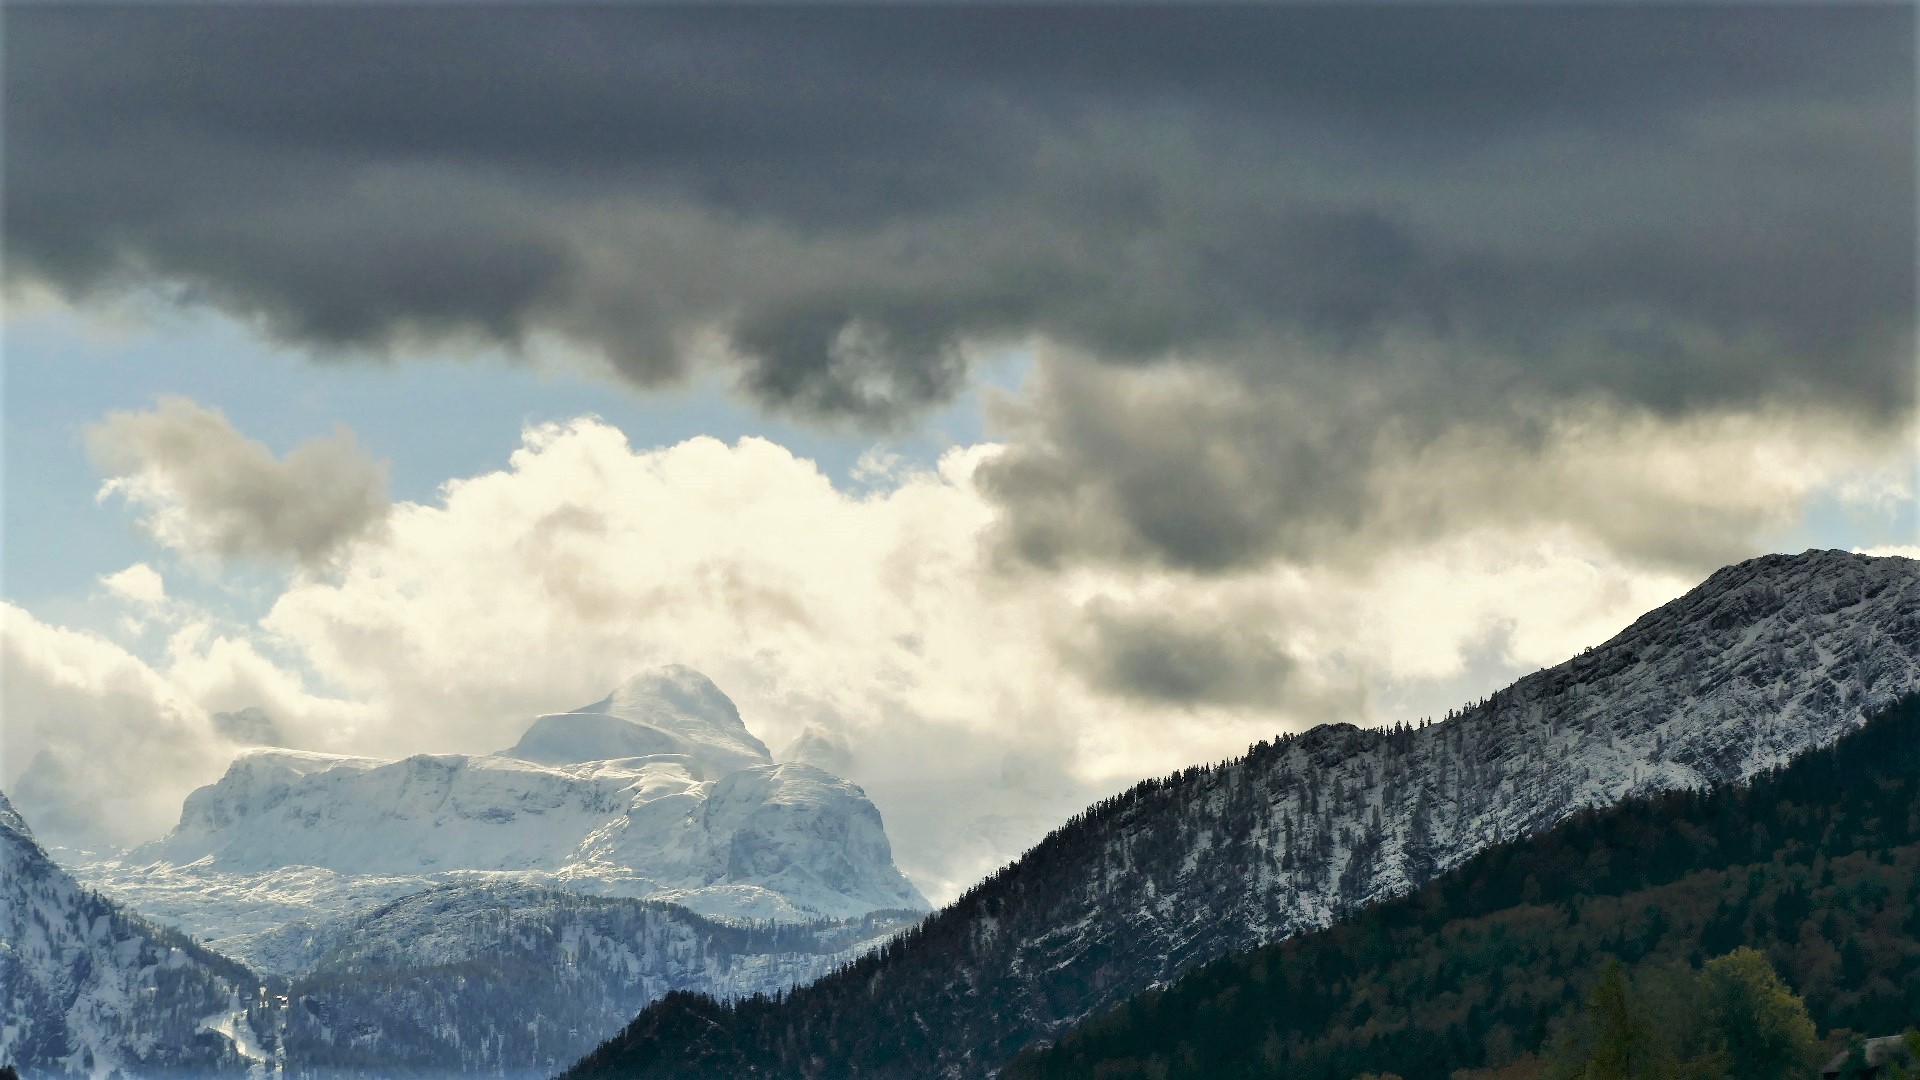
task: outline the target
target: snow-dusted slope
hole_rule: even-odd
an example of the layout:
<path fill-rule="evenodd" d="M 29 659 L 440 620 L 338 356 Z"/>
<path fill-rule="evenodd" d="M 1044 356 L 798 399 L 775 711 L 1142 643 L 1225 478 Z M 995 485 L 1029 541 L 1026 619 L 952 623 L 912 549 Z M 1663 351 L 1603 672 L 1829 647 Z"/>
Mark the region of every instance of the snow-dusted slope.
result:
<path fill-rule="evenodd" d="M 180 1071 L 243 1074 L 250 1064 L 245 1053 L 262 1055 L 259 1038 L 251 1031 L 250 1014 L 265 1011 L 256 980 L 240 966 L 194 945 L 182 936 L 151 925 L 81 887 L 47 858 L 5 796 L 0 794 L 0 1064 L 13 1063 L 25 1077 L 136 1075 Z"/>
<path fill-rule="evenodd" d="M 12 963 L 15 942 L 54 973 L 23 981 L 8 967 L 9 1012 L 37 1018 L 31 1028 L 0 1028 L 26 1061 L 102 1062 L 140 1072 L 177 1062 L 202 1070 L 241 1068 L 270 1045 L 289 1076 L 362 1077 L 420 1073 L 530 1077 L 550 1075 L 669 988 L 728 995 L 778 991 L 820 975 L 918 917 L 927 904 L 895 868 L 879 814 L 859 788 L 809 765 L 775 764 L 718 688 L 690 669 L 671 668 L 630 680 L 593 707 L 539 718 L 511 751 L 490 755 L 423 755 L 397 762 L 269 748 L 245 751 L 221 780 L 190 795 L 173 832 L 119 859 L 84 866 L 121 898 L 292 985 L 263 996 L 243 967 L 198 947 L 167 954 L 159 978 L 190 957 L 228 973 L 178 1008 L 149 991 L 154 965 L 124 931 L 88 915 L 42 949 L 27 907 L 7 899 L 0 958 Z M 109 908 L 60 874 L 59 903 Z M 688 908 L 789 924 L 737 927 L 708 920 Z M 59 964 L 103 982 L 61 991 Z M 7 888 L 32 882 L 8 864 Z"/>
<path fill-rule="evenodd" d="M 888 913 L 840 925 L 738 927 L 711 922 L 679 907 L 648 901 L 588 897 L 522 884 L 444 885 L 318 931 L 312 968 L 293 982 L 285 1041 L 288 1076 L 302 1077 L 383 1076 L 420 1074 L 548 1077 L 597 1044 L 646 1004 L 670 990 L 694 990 L 726 998 L 786 988 L 823 975 L 914 920 L 918 912 Z"/>
<path fill-rule="evenodd" d="M 1340 758 L 1320 773 L 1312 803 L 1336 821 L 1332 861 L 1342 869 L 1337 902 L 1350 905 L 1406 890 L 1493 841 L 1531 833 L 1584 807 L 1606 805 L 1632 795 L 1746 779 L 1855 729 L 1866 715 L 1920 689 L 1920 561 L 1811 550 L 1798 556 L 1770 555 L 1722 569 L 1690 593 L 1644 616 L 1614 638 L 1554 668 L 1531 675 L 1441 724 L 1401 733 L 1328 729 L 1302 737 L 1290 754 L 1303 778 L 1326 755 Z M 1303 796 L 1295 795 L 1292 832 L 1301 832 Z M 1353 836 L 1342 844 L 1339 823 Z"/>
<path fill-rule="evenodd" d="M 631 679 L 593 707 L 537 718 L 516 747 L 494 755 L 421 755 L 394 762 L 261 747 L 241 754 L 220 781 L 190 794 L 174 831 L 119 858 L 79 865 L 89 882 L 266 970 L 285 971 L 282 927 L 372 908 L 440 882 L 498 876 L 588 894 L 659 899 L 711 916 L 799 921 L 928 906 L 895 866 L 880 815 L 860 788 L 809 765 L 773 763 L 726 697 L 697 671 L 674 666 Z"/>
<path fill-rule="evenodd" d="M 631 1015 L 668 990 L 694 990 L 725 997 L 781 990 L 819 977 L 920 918 L 919 911 L 880 912 L 845 922 L 743 927 L 709 921 L 683 908 L 653 901 L 590 897 L 509 881 L 431 886 L 362 915 L 281 929 L 277 946 L 297 978 L 269 980 L 80 887 L 46 858 L 4 796 L 0 794 L 0 1064 L 15 1064 L 25 1076 L 284 1076 L 334 1080 L 411 1075 L 549 1076 L 613 1032 Z"/>
<path fill-rule="evenodd" d="M 987 1075 L 1022 1045 L 1218 955 L 1328 923 L 1343 909 L 1403 893 L 1491 844 L 1529 834 L 1574 812 L 1637 793 L 1743 779 L 1855 729 L 1865 716 L 1920 688 L 1920 562 L 1818 551 L 1757 559 L 1726 568 L 1601 646 L 1515 684 L 1437 724 L 1366 730 L 1339 724 L 1258 746 L 1240 760 L 1148 782 L 1079 816 L 1024 857 L 928 921 L 903 948 L 797 993 L 781 1007 L 730 1018 L 742 1031 L 703 1030 L 700 1047 L 655 1044 L 638 1035 L 605 1062 L 644 1076 L 642 1060 L 687 1065 L 681 1075 L 734 1075 L 749 1066 L 786 1074 L 892 1076 Z M 818 1043 L 784 1034 L 832 1024 L 836 1045 L 869 1047 L 869 1058 L 826 1062 L 824 1073 L 780 1055 Z"/>

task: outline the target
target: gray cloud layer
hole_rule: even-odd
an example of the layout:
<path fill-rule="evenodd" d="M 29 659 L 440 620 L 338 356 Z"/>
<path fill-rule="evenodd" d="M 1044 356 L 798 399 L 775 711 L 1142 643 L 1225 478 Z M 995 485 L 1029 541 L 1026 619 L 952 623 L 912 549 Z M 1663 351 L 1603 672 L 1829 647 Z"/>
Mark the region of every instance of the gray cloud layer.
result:
<path fill-rule="evenodd" d="M 965 345 L 1039 334 L 1112 362 L 1198 356 L 1261 380 L 1417 383 L 1434 415 L 1487 412 L 1505 397 L 1605 395 L 1669 412 L 1788 396 L 1835 400 L 1881 418 L 1909 407 L 1914 193 L 1912 11 L 1898 6 L 1488 6 L 1416 7 L 663 10 L 638 8 L 23 8 L 6 35 L 8 270 L 78 294 L 156 283 L 255 320 L 283 339 L 347 351 L 453 339 L 519 345 L 546 331 L 603 353 L 630 379 L 649 385 L 683 374 L 704 335 L 719 334 L 748 391 L 783 409 L 886 421 L 953 393 L 966 382 Z"/>
<path fill-rule="evenodd" d="M 1698 569 L 1741 555 L 1773 510 L 1765 498 L 1703 506 L 1698 482 L 1615 484 L 1568 458 L 1557 424 L 1584 409 L 1667 436 L 1697 420 L 1792 411 L 1886 433 L 1914 416 L 1914 14 L 1899 5 L 1551 5 L 1530 6 L 718 9 L 386 7 L 22 8 L 6 35 L 8 270 L 79 296 L 156 285 L 250 319 L 285 340 L 348 353 L 444 342 L 524 346 L 551 335 L 598 353 L 642 387 L 722 362 L 761 403 L 801 414 L 895 423 L 967 386 L 973 346 L 1038 339 L 1051 357 L 999 429 L 1011 449 L 981 475 L 1003 516 L 992 535 L 1023 563 L 1145 562 L 1206 574 L 1282 561 L 1357 559 L 1484 522 L 1566 521 L 1626 557 Z"/>
<path fill-rule="evenodd" d="M 344 546 L 384 525 L 389 509 L 386 467 L 359 447 L 349 431 L 341 429 L 332 437 L 304 442 L 279 459 L 265 445 L 238 432 L 222 413 L 181 398 L 164 398 L 150 411 L 110 413 L 87 431 L 89 450 L 110 478 L 102 493 L 119 493 L 148 512 L 142 524 L 164 544 L 189 554 L 290 559 L 312 567 L 326 564 Z"/>
<path fill-rule="evenodd" d="M 1184 705 L 1202 703 L 1271 708 L 1297 702 L 1292 684 L 1297 664 L 1270 632 L 1271 618 L 1247 617 L 1251 613 L 1177 612 L 1131 609 L 1102 598 L 1088 605 L 1082 641 L 1068 643 L 1063 653 L 1069 664 L 1097 690 L 1150 703 Z"/>
<path fill-rule="evenodd" d="M 534 349 L 552 338 L 600 356 L 643 388 L 720 364 L 769 409 L 880 425 L 905 420 L 963 389 L 977 346 L 1040 341 L 1035 377 L 997 418 L 1007 449 L 976 476 L 994 503 L 993 548 L 1018 567 L 1165 568 L 1196 598 L 1090 599 L 1046 622 L 1060 666 L 1112 703 L 1335 717 L 1360 710 L 1311 667 L 1285 605 L 1234 599 L 1236 574 L 1287 564 L 1389 566 L 1393 555 L 1480 527 L 1561 526 L 1637 565 L 1702 570 L 1748 552 L 1808 491 L 1767 474 L 1796 462 L 1742 457 L 1743 447 L 1830 452 L 1836 431 L 1883 435 L 1914 417 L 1914 10 L 1906 5 L 1541 4 L 676 8 L 516 5 L 19 5 L 6 14 L 4 226 L 12 281 L 51 286 L 75 301 L 155 288 L 326 356 L 401 354 L 414 346 Z M 250 555 L 323 566 L 389 519 L 384 471 L 344 434 L 278 457 L 213 412 L 177 402 L 110 418 L 93 435 L 114 487 L 158 537 L 192 554 Z M 664 586 L 601 550 L 609 524 L 575 506 L 545 510 L 498 573 L 564 633 L 632 648 L 616 631 L 670 613 L 672 646 L 747 663 L 727 618 L 852 649 L 844 667 L 809 676 L 813 689 L 881 702 L 889 652 L 849 644 L 872 614 L 830 618 L 755 555 L 690 568 Z M 940 873 L 959 885 L 949 803 L 983 796 L 1035 810 L 1003 835 L 981 826 L 982 867 L 1040 833 L 1063 789 L 1047 768 L 1072 752 L 1044 702 L 1013 715 L 954 674 L 930 700 L 1023 718 L 999 737 L 915 716 L 872 725 L 854 747 L 831 725 L 797 738 L 788 753 L 893 783 L 906 835 L 947 846 Z M 339 678 L 408 659 L 394 716 L 444 708 L 444 685 L 415 670 L 409 632 L 469 671 L 472 568 L 419 559 L 442 608 L 334 607 L 309 596 L 310 635 Z M 494 653 L 515 691 L 561 677 L 591 649 L 529 653 L 518 617 Z M 145 730 L 152 693 L 103 707 L 89 731 Z M 911 630 L 1037 620 L 931 609 Z M 273 738 L 252 720 L 215 716 L 231 739 Z M 942 782 L 872 763 L 940 761 Z M 39 715 L 84 716 L 63 687 Z"/>

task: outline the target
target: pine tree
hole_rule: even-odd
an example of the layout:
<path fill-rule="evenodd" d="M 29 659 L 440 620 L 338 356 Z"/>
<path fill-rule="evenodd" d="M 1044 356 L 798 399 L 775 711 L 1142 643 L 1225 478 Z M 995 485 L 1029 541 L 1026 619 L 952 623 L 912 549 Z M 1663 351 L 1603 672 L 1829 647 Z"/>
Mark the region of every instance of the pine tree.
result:
<path fill-rule="evenodd" d="M 1672 1062 L 1660 1045 L 1653 1019 L 1634 997 L 1618 960 L 1610 959 L 1589 1000 L 1587 1043 L 1566 1056 L 1564 1075 L 1571 1080 L 1664 1080 L 1673 1074 Z"/>

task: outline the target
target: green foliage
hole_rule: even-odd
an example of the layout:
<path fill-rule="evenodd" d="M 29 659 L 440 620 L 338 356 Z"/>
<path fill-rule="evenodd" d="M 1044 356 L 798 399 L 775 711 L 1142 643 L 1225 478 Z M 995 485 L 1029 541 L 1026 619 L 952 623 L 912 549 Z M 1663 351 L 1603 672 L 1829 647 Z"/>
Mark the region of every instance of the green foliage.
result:
<path fill-rule="evenodd" d="M 1567 1080 L 1671 1080 L 1691 1071 L 1683 1067 L 1676 1049 L 1666 1037 L 1645 1003 L 1636 999 L 1617 960 L 1609 960 L 1602 976 L 1590 996 L 1584 1029 L 1561 1053 L 1556 1075 Z"/>
<path fill-rule="evenodd" d="M 1745 1080 L 1798 1080 L 1815 1064 L 1816 1032 L 1803 1000 L 1784 984 L 1764 954 L 1752 948 L 1742 948 L 1707 962 L 1703 976 L 1708 1022 L 1717 1034 L 1726 1073 Z"/>
<path fill-rule="evenodd" d="M 1348 1080 L 1364 1071 L 1439 1078 L 1458 1070 L 1498 1069 L 1542 1047 L 1577 1045 L 1593 978 L 1612 957 L 1645 1010 L 1613 1013 L 1613 1046 L 1633 1047 L 1646 1020 L 1672 1053 L 1664 1064 L 1616 1052 L 1593 1075 L 1658 1075 L 1659 1068 L 1690 1069 L 1712 1057 L 1729 1076 L 1807 1076 L 1812 1028 L 1901 1031 L 1920 1008 L 1920 852 L 1920 698 L 1910 697 L 1828 751 L 1811 754 L 1744 787 L 1670 794 L 1580 816 L 1528 841 L 1489 850 L 1411 896 L 1370 908 L 1331 928 L 1218 961 L 1088 1022 L 1050 1048 L 1021 1055 L 1006 1070 L 1012 1080 L 1082 1077 L 1288 1077 L 1300 1080 Z M 1710 927 L 1734 951 L 1710 964 L 1700 942 Z M 1715 1035 L 1735 1023 L 1754 1026 L 1754 1035 Z"/>
<path fill-rule="evenodd" d="M 1618 960 L 1610 960 L 1588 999 L 1587 1009 L 1562 1040 L 1549 1074 L 1557 1080 L 1695 1080 L 1803 1078 L 1815 1060 L 1815 1031 L 1802 1000 L 1783 983 L 1764 954 L 1748 947 L 1711 960 L 1698 973 L 1683 965 L 1652 969 L 1630 984 Z"/>
<path fill-rule="evenodd" d="M 1840 1067 L 1837 1080 L 1865 1080 L 1873 1074 L 1866 1055 L 1867 1046 L 1865 1038 L 1856 1035 L 1849 1040 L 1846 1056 Z"/>

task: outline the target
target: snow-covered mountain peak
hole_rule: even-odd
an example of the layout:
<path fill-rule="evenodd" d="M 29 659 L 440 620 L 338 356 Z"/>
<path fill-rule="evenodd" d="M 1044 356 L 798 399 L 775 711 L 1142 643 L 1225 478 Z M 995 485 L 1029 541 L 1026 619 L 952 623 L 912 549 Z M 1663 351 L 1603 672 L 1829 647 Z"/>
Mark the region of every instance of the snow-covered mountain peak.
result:
<path fill-rule="evenodd" d="M 380 763 L 381 759 L 358 756 L 260 746 L 242 749 L 230 764 L 229 772 L 236 771 L 256 773 L 279 770 L 299 775 L 321 772 L 340 766 L 365 767 Z"/>
<path fill-rule="evenodd" d="M 685 665 L 669 664 L 635 674 L 624 681 L 603 701 L 582 711 L 599 710 L 638 722 L 674 726 L 692 722 L 743 735 L 748 731 L 733 701 L 702 673 Z"/>
<path fill-rule="evenodd" d="M 515 746 L 501 752 L 506 756 L 551 766 L 623 758 L 686 755 L 690 769 L 702 779 L 713 780 L 740 769 L 769 764 L 773 761 L 765 745 L 749 731 L 732 701 L 699 671 L 680 665 L 669 665 L 630 677 L 604 699 L 574 711 L 539 716 Z"/>
<path fill-rule="evenodd" d="M 788 921 L 859 917 L 874 911 L 928 906 L 895 865 L 879 812 L 860 788 L 813 766 L 775 763 L 723 692 L 692 668 L 668 667 L 632 678 L 594 706 L 535 718 L 517 745 L 496 755 L 420 754 L 396 761 L 267 747 L 244 749 L 219 781 L 192 792 L 172 833 L 87 869 L 103 887 L 253 962 L 272 963 L 273 933 L 292 921 L 380 904 L 434 883 L 490 875 L 581 893 L 667 900 L 709 916 Z"/>

